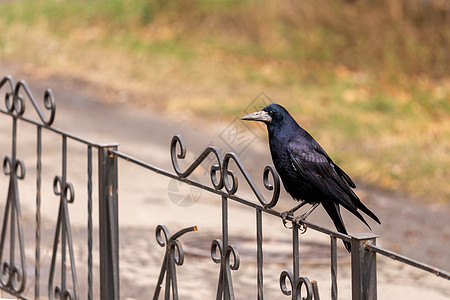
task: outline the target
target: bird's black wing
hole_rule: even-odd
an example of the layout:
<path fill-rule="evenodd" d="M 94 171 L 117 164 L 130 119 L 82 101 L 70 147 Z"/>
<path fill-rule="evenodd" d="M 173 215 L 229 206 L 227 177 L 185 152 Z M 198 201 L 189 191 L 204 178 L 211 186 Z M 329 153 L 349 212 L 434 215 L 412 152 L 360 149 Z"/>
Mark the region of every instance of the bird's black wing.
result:
<path fill-rule="evenodd" d="M 323 193 L 331 200 L 343 206 L 357 217 L 370 228 L 370 227 L 363 217 L 357 210 L 360 202 L 358 198 L 351 189 L 349 181 L 354 184 L 348 176 L 339 168 L 342 173 L 336 170 L 334 164 L 330 163 L 328 155 L 320 153 L 322 149 L 314 146 L 309 147 L 303 143 L 292 141 L 288 143 L 288 150 L 292 165 L 300 175 L 317 189 Z"/>
<path fill-rule="evenodd" d="M 353 191 L 352 188 L 356 188 L 356 186 L 352 180 L 339 166 L 335 164 L 319 144 L 316 143 L 315 146 L 316 151 L 325 156 L 329 163 L 340 177 L 343 180 L 349 185 L 341 185 L 348 194 L 353 204 L 355 204 L 358 209 L 360 209 L 378 223 L 381 224 L 381 223 L 377 216 L 364 205 Z"/>
<path fill-rule="evenodd" d="M 311 146 L 314 150 L 314 151 L 323 156 L 324 156 L 327 160 L 332 166 L 338 175 L 352 188 L 356 188 L 356 186 L 352 179 L 337 165 L 336 165 L 321 146 L 311 137 L 312 144 Z"/>
<path fill-rule="evenodd" d="M 351 188 L 356 188 L 356 186 L 355 184 L 349 176 L 338 166 L 334 164 L 333 163 L 335 171 L 344 179 Z"/>

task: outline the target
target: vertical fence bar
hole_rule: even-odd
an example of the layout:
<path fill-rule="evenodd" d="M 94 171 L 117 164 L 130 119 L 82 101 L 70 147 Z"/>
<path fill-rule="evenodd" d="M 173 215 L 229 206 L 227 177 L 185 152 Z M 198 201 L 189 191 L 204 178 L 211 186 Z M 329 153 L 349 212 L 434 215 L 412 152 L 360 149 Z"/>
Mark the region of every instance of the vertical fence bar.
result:
<path fill-rule="evenodd" d="M 299 277 L 299 230 L 299 226 L 296 222 L 292 222 L 293 226 L 292 228 L 293 238 L 293 270 L 294 282 L 296 282 Z"/>
<path fill-rule="evenodd" d="M 262 242 L 263 238 L 262 227 L 262 212 L 260 208 L 256 209 L 256 222 L 257 228 L 256 226 L 257 234 L 257 284 L 258 294 L 257 298 L 258 300 L 262 300 L 264 298 L 263 295 L 263 257 Z"/>
<path fill-rule="evenodd" d="M 332 236 L 330 236 L 331 240 L 331 289 L 331 298 L 332 300 L 336 300 L 338 299 L 337 278 L 337 241 L 336 237 Z"/>
<path fill-rule="evenodd" d="M 10 219 L 11 217 L 10 230 L 10 265 L 13 266 L 15 265 L 15 252 L 14 254 L 15 246 L 15 229 L 16 225 L 15 216 L 15 209 L 17 208 L 14 202 L 11 203 Z M 16 162 L 17 157 L 16 156 L 16 150 L 17 144 L 16 146 L 17 138 L 17 117 L 13 117 L 13 127 L 12 148 L 11 171 L 11 177 L 14 182 L 16 182 L 16 180 L 17 174 L 13 171 L 13 167 Z"/>
<path fill-rule="evenodd" d="M 13 163 L 16 161 L 16 151 L 17 133 L 17 117 L 13 116 L 12 133 L 12 152 L 11 159 Z"/>
<path fill-rule="evenodd" d="M 377 236 L 371 233 L 364 233 L 362 234 L 358 234 L 352 235 L 351 248 L 352 286 L 352 300 L 377 300 L 376 265 L 376 253 L 372 252 L 365 248 L 366 243 L 375 245 Z"/>
<path fill-rule="evenodd" d="M 224 252 L 228 245 L 228 201 L 227 197 L 223 196 L 222 197 L 222 233 L 223 250 Z M 225 270 L 225 255 L 224 257 L 223 255 L 221 265 L 222 263 L 223 277 L 223 288 L 222 286 L 223 292 L 223 299 L 226 300 L 230 299 L 230 295 L 228 287 L 228 282 Z M 218 289 L 217 298 L 220 296 Z"/>
<path fill-rule="evenodd" d="M 61 207 L 62 222 L 61 227 L 62 225 L 61 233 L 62 231 L 61 238 L 61 290 L 66 292 L 66 271 L 67 267 L 66 260 L 66 245 L 67 235 L 66 237 L 67 228 L 65 218 L 64 209 Z M 61 196 L 64 192 L 63 188 L 66 183 L 67 177 L 67 138 L 64 134 L 62 137 L 62 175 Z"/>
<path fill-rule="evenodd" d="M 319 293 L 318 284 L 316 280 L 312 280 L 314 281 L 311 281 L 311 283 L 313 294 L 313 299 L 316 300 L 320 300 Z M 305 299 L 304 297 L 303 299 Z"/>
<path fill-rule="evenodd" d="M 105 145 L 98 148 L 99 182 L 99 212 L 100 234 L 100 295 L 101 300 L 119 300 L 119 272 L 118 219 L 118 180 L 117 157 L 109 152 L 109 150 L 117 150 L 117 145 Z"/>
<path fill-rule="evenodd" d="M 93 266 L 92 255 L 93 247 L 92 226 L 93 228 L 92 219 L 92 148 L 89 144 L 87 152 L 88 165 L 87 167 L 88 173 L 88 180 L 87 184 L 88 192 L 88 246 L 88 300 L 93 300 L 93 272 L 92 270 Z"/>
<path fill-rule="evenodd" d="M 222 196 L 222 241 L 225 249 L 228 244 L 228 199 L 224 196 Z"/>
<path fill-rule="evenodd" d="M 35 299 L 40 299 L 40 252 L 41 230 L 41 183 L 42 163 L 41 159 L 42 155 L 42 137 L 41 133 L 42 131 L 40 126 L 37 126 L 37 154 L 36 177 L 36 219 L 35 244 Z"/>

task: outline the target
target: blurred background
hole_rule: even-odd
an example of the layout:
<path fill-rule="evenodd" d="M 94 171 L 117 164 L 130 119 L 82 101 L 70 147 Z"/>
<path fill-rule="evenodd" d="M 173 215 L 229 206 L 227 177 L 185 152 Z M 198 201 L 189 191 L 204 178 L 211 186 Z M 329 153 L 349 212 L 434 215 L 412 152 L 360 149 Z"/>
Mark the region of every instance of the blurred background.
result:
<path fill-rule="evenodd" d="M 37 67 L 43 73 L 64 74 L 95 83 L 109 102 L 126 102 L 159 112 L 210 121 L 232 119 L 241 114 L 245 106 L 263 90 L 272 100 L 288 108 L 301 125 L 311 132 L 337 162 L 345 161 L 345 169 L 355 177 L 383 189 L 400 190 L 424 201 L 448 202 L 450 198 L 450 75 L 449 71 L 450 41 L 450 0 L 391 0 L 369 1 L 362 0 L 272 1 L 189 0 L 179 1 L 147 0 L 21 0 L 17 1 L 0 1 L 0 59 Z"/>
<path fill-rule="evenodd" d="M 36 87 L 53 88 L 58 106 L 57 126 L 99 142 L 119 141 L 124 152 L 137 153 L 147 162 L 167 163 L 162 167 L 171 171 L 168 146 L 172 135 L 180 133 L 188 137 L 190 155 L 199 154 L 209 142 L 224 139 L 214 131 L 225 132 L 258 101 L 280 103 L 288 109 L 299 123 L 313 135 L 339 165 L 358 182 L 358 195 L 382 218 L 383 226 L 374 226 L 374 231 L 387 248 L 445 269 L 450 265 L 448 213 L 450 201 L 450 0 L 319 0 L 313 1 L 223 0 L 0 0 L 0 75 L 11 73 L 16 80 L 24 79 Z M 154 249 L 153 231 L 159 219 L 149 218 L 146 212 L 178 212 L 181 216 L 195 218 L 205 206 L 180 207 L 159 197 L 166 196 L 169 185 L 136 176 L 136 170 L 127 171 L 125 163 L 123 181 L 130 177 L 132 187 L 121 188 L 121 225 L 121 249 L 124 273 L 157 272 L 161 257 Z M 265 129 L 254 131 L 263 141 L 251 145 L 242 157 L 245 165 L 260 178 L 263 158 L 269 163 Z M 397 284 L 405 272 L 401 269 L 393 275 L 380 274 L 380 284 L 398 285 L 395 296 L 389 289 L 379 288 L 394 299 L 405 297 L 405 285 Z M 275 256 L 280 256 L 280 233 L 288 234 L 285 240 L 290 241 L 289 232 L 276 220 L 268 226 L 277 238 Z M 47 236 L 52 236 L 54 224 L 51 213 L 56 207 L 51 197 L 42 212 L 49 221 Z M 0 132 L 5 132 L 0 153 L 9 153 L 9 123 L 0 123 Z M 274 272 L 266 272 L 275 295 L 279 296 L 277 264 Z M 422 281 L 410 283 L 424 293 L 436 289 L 434 280 L 424 289 Z M 205 227 L 205 247 L 219 235 Z M 20 149 L 30 151 L 35 135 L 34 130 Z M 130 287 L 126 291 L 137 299 L 146 293 Z M 149 182 L 157 186 L 160 196 L 148 195 Z M 235 283 L 246 290 L 251 273 Z M 32 222 L 34 201 L 28 207 L 27 221 Z M 244 226 L 244 216 L 229 225 Z M 357 232 L 349 217 L 343 216 L 350 224 L 351 232 Z M 73 220 L 84 221 L 71 209 Z M 444 282 L 442 300 L 449 296 Z M 147 283 L 154 281 L 146 278 L 141 285 L 150 290 Z M 236 237 L 248 231 L 238 227 Z M 221 221 L 211 212 L 212 223 Z M 349 277 L 349 273 L 340 269 L 340 276 Z M 54 161 L 54 152 L 48 151 L 49 160 Z M 379 270 L 394 270 L 389 264 Z M 127 262 L 140 256 L 148 259 Z M 325 218 L 316 223 L 327 226 Z M 7 180 L 0 191 L 6 193 Z M 35 201 L 33 195 L 21 199 Z M 321 247 L 311 247 L 313 254 Z M 59 171 L 52 169 L 50 178 Z M 85 169 L 80 181 L 84 184 Z M 266 234 L 265 245 L 271 242 Z M 197 286 L 189 285 L 197 293 Z M 175 228 L 181 224 L 168 224 Z M 57 147 L 57 142 L 47 144 Z"/>

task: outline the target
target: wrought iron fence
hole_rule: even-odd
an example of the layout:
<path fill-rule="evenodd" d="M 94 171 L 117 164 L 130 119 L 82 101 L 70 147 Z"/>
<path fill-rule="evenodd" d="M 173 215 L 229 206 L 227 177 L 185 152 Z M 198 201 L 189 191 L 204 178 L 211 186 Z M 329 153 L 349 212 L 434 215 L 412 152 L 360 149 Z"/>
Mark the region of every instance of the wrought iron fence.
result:
<path fill-rule="evenodd" d="M 256 226 L 256 256 L 257 272 L 256 276 L 257 298 L 264 299 L 263 267 L 264 263 L 263 241 L 263 215 L 268 214 L 282 219 L 282 213 L 274 208 L 278 201 L 280 193 L 280 180 L 274 167 L 266 166 L 263 173 L 263 186 L 271 196 L 266 199 L 237 155 L 231 152 L 223 155 L 217 147 L 209 145 L 184 171 L 178 162 L 186 159 L 186 145 L 181 135 L 174 136 L 170 146 L 170 155 L 174 172 L 162 169 L 118 150 L 118 144 L 102 144 L 90 141 L 59 129 L 52 127 L 56 111 L 56 104 L 51 90 L 45 90 L 42 109 L 24 80 L 15 83 L 11 76 L 5 76 L 0 83 L 0 92 L 4 93 L 6 109 L 0 109 L 2 115 L 12 120 L 12 142 L 11 154 L 3 159 L 3 173 L 10 178 L 3 218 L 0 245 L 0 258 L 1 266 L 0 289 L 20 299 L 32 299 L 24 293 L 27 285 L 27 265 L 24 236 L 18 185 L 25 176 L 25 163 L 17 156 L 18 121 L 30 124 L 36 128 L 36 184 L 34 278 L 34 299 L 41 299 L 41 240 L 42 130 L 54 132 L 61 140 L 61 174 L 54 176 L 53 191 L 60 201 L 53 242 L 46 295 L 50 299 L 94 299 L 93 248 L 93 202 L 98 202 L 99 218 L 99 297 L 104 300 L 119 299 L 119 284 L 118 159 L 163 176 L 189 184 L 221 198 L 222 238 L 213 240 L 210 247 L 212 262 L 221 265 L 216 290 L 216 299 L 235 299 L 232 277 L 232 271 L 240 268 L 239 250 L 229 243 L 228 216 L 230 200 L 253 210 Z M 331 299 L 338 299 L 337 262 L 337 238 L 350 242 L 352 247 L 351 259 L 352 299 L 377 299 L 377 278 L 376 253 L 380 254 L 432 273 L 449 280 L 449 273 L 376 246 L 377 235 L 369 234 L 345 235 L 306 221 L 297 221 L 289 215 L 288 220 L 292 225 L 292 269 L 282 271 L 279 277 L 280 293 L 295 299 L 319 299 L 318 283 L 300 275 L 300 262 L 299 235 L 307 228 L 330 236 L 330 251 Z M 68 140 L 81 144 L 86 150 L 87 168 L 87 287 L 86 296 L 80 295 L 70 219 L 69 206 L 75 199 L 75 189 L 68 176 L 67 167 Z M 152 299 L 158 299 L 164 286 L 164 299 L 179 299 L 176 268 L 184 263 L 184 251 L 180 239 L 183 234 L 198 230 L 196 226 L 185 228 L 171 235 L 165 225 L 159 225 L 155 230 L 157 243 L 166 249 Z M 209 170 L 210 183 L 204 183 L 193 179 L 191 175 L 208 158 L 214 160 Z M 254 201 L 238 196 L 238 173 L 243 177 L 258 201 Z M 31 102 L 38 116 L 38 120 L 24 117 L 26 102 Z M 93 173 L 93 156 L 97 151 L 98 175 Z M 98 198 L 93 195 L 93 178 L 98 182 Z M 56 268 L 60 268 L 60 278 L 56 280 Z M 59 254 L 61 258 L 59 267 L 56 260 Z"/>

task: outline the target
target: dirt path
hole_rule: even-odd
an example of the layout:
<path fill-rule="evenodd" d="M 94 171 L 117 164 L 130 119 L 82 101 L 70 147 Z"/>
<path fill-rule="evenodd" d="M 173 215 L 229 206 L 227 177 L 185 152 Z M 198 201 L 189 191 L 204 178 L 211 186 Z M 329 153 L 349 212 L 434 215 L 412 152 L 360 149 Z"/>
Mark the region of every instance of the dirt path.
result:
<path fill-rule="evenodd" d="M 81 80 L 58 75 L 46 74 L 41 71 L 12 64 L 0 63 L 1 76 L 11 74 L 16 80 L 25 79 L 31 87 L 36 98 L 41 99 L 45 88 L 52 87 L 57 103 L 56 120 L 54 126 L 97 142 L 118 142 L 120 150 L 168 170 L 172 170 L 169 155 L 170 139 L 176 134 L 181 134 L 187 143 L 190 161 L 211 143 L 226 151 L 239 149 L 241 158 L 258 184 L 264 167 L 270 160 L 264 134 L 255 127 L 252 142 L 243 150 L 231 142 L 230 129 L 236 124 L 230 123 L 206 124 L 189 116 L 162 115 L 155 111 L 141 110 L 130 105 L 132 95 L 122 92 L 115 95 Z M 154 228 L 161 222 L 174 230 L 193 225 L 200 225 L 199 239 L 187 238 L 183 241 L 193 254 L 191 262 L 180 268 L 180 286 L 184 286 L 185 298 L 198 299 L 198 294 L 207 299 L 212 298 L 215 288 L 218 265 L 213 264 L 207 253 L 212 240 L 220 237 L 220 202 L 216 197 L 202 193 L 196 204 L 185 208 L 175 204 L 170 194 L 174 183 L 119 161 L 121 245 L 122 294 L 133 299 L 148 299 L 139 296 L 153 290 L 163 253 L 154 241 Z M 388 193 L 359 183 L 358 193 L 366 204 L 381 218 L 382 226 L 371 223 L 374 232 L 380 236 L 378 244 L 384 247 L 441 268 L 450 270 L 450 246 L 449 205 L 420 203 L 401 194 Z M 401 299 L 406 287 L 422 286 L 425 298 L 429 298 L 431 289 L 432 299 L 444 299 L 449 296 L 445 283 L 428 276 L 400 266 L 386 259 L 380 259 L 380 282 L 379 295 L 381 299 Z M 249 249 L 248 268 L 242 267 L 234 276 L 236 290 L 247 299 L 254 299 L 254 289 L 247 293 L 246 285 L 254 285 L 254 262 L 251 257 L 254 233 L 254 216 L 240 206 L 230 216 L 230 233 L 244 254 Z M 264 222 L 268 257 L 265 271 L 266 299 L 279 298 L 278 277 L 282 270 L 290 268 L 289 253 L 270 252 L 271 247 L 276 247 L 290 239 L 288 230 L 283 230 L 278 220 L 267 218 Z M 308 231 L 304 239 L 310 249 L 301 260 L 308 263 L 303 272 L 311 279 L 329 281 L 329 269 L 321 260 L 321 256 L 328 257 L 327 238 Z M 74 203 L 71 213 L 71 220 L 77 237 L 85 241 L 86 208 Z M 51 234 L 55 218 L 55 196 L 49 191 L 48 201 L 43 201 L 43 217 Z M 32 223 L 34 219 L 34 190 L 21 193 L 25 219 Z M 349 282 L 345 279 L 349 277 L 348 255 L 341 253 L 344 267 L 340 269 L 343 298 L 348 297 Z M 344 218 L 351 233 L 368 231 L 353 217 L 345 213 Z M 18 151 L 30 166 L 34 166 L 34 146 L 29 150 L 25 144 Z M 331 227 L 331 223 L 322 211 L 313 213 L 309 221 Z M 85 170 L 69 172 L 73 182 L 83 186 L 85 181 Z M 0 121 L 0 134 L 4 141 L 10 133 L 9 122 Z M 282 194 L 278 209 L 288 208 L 292 203 L 287 194 Z M 85 150 L 74 147 L 69 157 L 83 160 Z M 45 156 L 58 155 L 58 140 L 53 147 L 44 148 Z M 35 132 L 24 126 L 25 140 L 34 141 Z M 208 263 L 189 274 L 186 270 L 205 259 Z M 10 153 L 9 143 L 1 143 L 0 154 Z M 86 263 L 82 245 L 78 246 L 79 262 Z M 61 167 L 57 165 L 49 168 L 50 177 L 56 175 Z M 321 289 L 321 297 L 327 300 L 328 286 L 327 282 Z M 188 187 L 174 185 L 181 193 L 190 191 Z M 2 179 L 0 187 L 0 194 L 5 194 L 6 184 Z M 182 282 L 183 275 L 197 280 Z M 207 289 L 202 284 L 205 273 L 207 278 Z M 414 295 L 420 298 L 421 290 L 414 290 Z M 50 251 L 43 251 L 48 262 Z M 200 172 L 197 176 L 201 179 L 206 177 Z M 249 192 L 242 186 L 244 195 Z M 27 233 L 32 238 L 33 230 Z M 391 279 L 399 279 L 395 284 Z M 30 183 L 34 185 L 31 174 Z M 30 258 L 33 252 L 30 247 Z"/>

